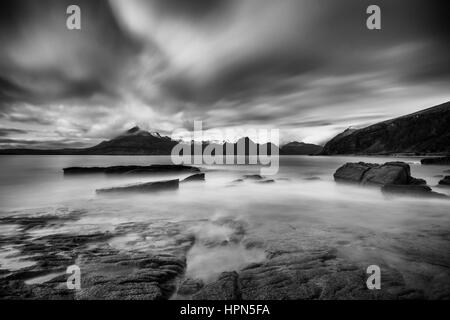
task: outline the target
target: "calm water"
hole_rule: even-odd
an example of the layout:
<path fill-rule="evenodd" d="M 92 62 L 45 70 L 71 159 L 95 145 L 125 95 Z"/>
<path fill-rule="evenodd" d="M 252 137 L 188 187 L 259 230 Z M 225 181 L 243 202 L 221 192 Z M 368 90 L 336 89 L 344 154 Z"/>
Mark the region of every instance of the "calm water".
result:
<path fill-rule="evenodd" d="M 78 221 L 54 228 L 47 228 L 31 231 L 38 235 L 69 232 L 81 234 L 101 230 L 111 230 L 120 223 L 160 219 L 175 221 L 201 220 L 194 231 L 199 239 L 227 239 L 231 230 L 213 223 L 221 217 L 232 217 L 246 221 L 249 236 L 263 239 L 273 246 L 289 246 L 289 241 L 302 242 L 306 246 L 325 245 L 338 248 L 340 254 L 354 261 L 381 262 L 386 263 L 404 272 L 405 277 L 419 286 L 426 286 L 427 281 L 436 276 L 449 281 L 450 201 L 408 198 L 386 199 L 378 189 L 339 185 L 334 184 L 332 173 L 345 162 L 361 161 L 383 163 L 394 159 L 378 157 L 315 157 L 291 156 L 281 157 L 278 175 L 268 177 L 277 181 L 270 184 L 259 184 L 252 181 L 232 183 L 245 174 L 259 174 L 259 168 L 254 166 L 201 166 L 206 172 L 206 182 L 180 184 L 180 190 L 156 194 L 116 196 L 112 198 L 97 197 L 95 189 L 132 183 L 173 178 L 184 178 L 189 174 L 156 176 L 118 176 L 90 175 L 64 178 L 62 168 L 72 166 L 144 165 L 170 163 L 169 156 L 0 156 L 0 215 L 37 214 L 53 213 L 62 208 L 86 210 L 87 214 Z M 193 247 L 188 257 L 188 273 L 193 276 L 207 279 L 223 271 L 234 270 L 252 262 L 264 260 L 266 252 L 259 250 L 252 250 L 239 246 L 210 249 L 205 246 L 198 245 Z M 435 187 L 447 166 L 421 166 L 418 158 L 396 158 L 411 164 L 412 176 L 425 179 L 435 191 L 450 194 L 450 189 Z M 152 240 L 136 242 L 134 233 L 126 237 L 112 240 L 111 245 L 124 250 L 140 248 L 146 251 Z M 0 259 L 1 266 L 18 266 L 7 251 L 12 248 L 2 248 Z M 0 225 L 0 233 L 14 233 L 13 225 Z M 364 235 L 364 240 L 351 241 L 359 235 Z M 436 267 L 433 261 L 439 261 L 440 267 Z M 308 180 L 313 176 L 321 179 Z M 291 239 L 284 238 L 287 233 Z"/>

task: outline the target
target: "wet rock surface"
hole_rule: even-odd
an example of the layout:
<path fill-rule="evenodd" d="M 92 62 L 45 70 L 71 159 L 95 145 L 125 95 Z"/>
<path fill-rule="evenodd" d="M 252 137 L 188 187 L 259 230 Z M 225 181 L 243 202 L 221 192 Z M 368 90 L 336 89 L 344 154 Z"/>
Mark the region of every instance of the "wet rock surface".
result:
<path fill-rule="evenodd" d="M 369 299 L 450 299 L 450 261 L 443 245 L 436 241 L 448 241 L 448 233 L 435 231 L 436 239 L 421 243 L 416 240 L 431 230 L 410 234 L 379 234 L 372 243 L 366 230 L 358 231 L 307 224 L 301 221 L 285 223 L 278 221 L 276 230 L 269 225 L 256 232 L 248 222 L 234 216 L 225 216 L 211 220 L 190 220 L 172 221 L 160 219 L 150 221 L 120 223 L 110 230 L 97 230 L 80 234 L 63 229 L 88 215 L 87 211 L 62 209 L 56 213 L 31 216 L 12 216 L 0 218 L 0 225 L 15 226 L 16 233 L 0 235 L 0 247 L 13 247 L 12 256 L 31 262 L 28 266 L 17 268 L 0 266 L 0 299 L 148 299 L 152 300 L 176 298 L 191 299 Z M 410 261 L 421 261 L 422 266 L 406 273 L 389 260 L 369 254 L 383 252 L 386 248 L 397 251 L 399 256 Z M 231 259 L 246 258 L 237 264 L 226 266 L 215 275 L 207 275 L 218 266 L 211 265 L 207 255 L 213 252 L 224 253 Z M 382 290 L 368 290 L 366 268 L 374 261 L 381 266 Z M 76 264 L 81 270 L 81 290 L 68 290 L 66 284 L 66 267 Z M 351 257 L 358 251 L 369 253 L 366 259 L 356 261 Z M 256 251 L 265 255 L 250 262 L 247 257 Z M 430 250 L 428 245 L 439 248 L 444 251 Z M 349 236 L 336 238 L 337 233 Z"/>
<path fill-rule="evenodd" d="M 124 193 L 128 192 L 141 193 L 153 192 L 157 191 L 170 190 L 174 190 L 178 189 L 179 185 L 179 179 L 174 179 L 172 180 L 168 180 L 136 184 L 119 187 L 115 187 L 102 189 L 96 189 L 96 193 L 100 194 L 113 193 Z"/>
<path fill-rule="evenodd" d="M 72 167 L 64 168 L 63 171 L 65 175 L 93 174 L 100 174 L 98 173 L 107 174 L 130 174 L 163 173 L 190 172 L 198 172 L 201 170 L 199 168 L 191 166 L 179 165 L 160 165 L 140 166 L 136 166 L 133 165 L 129 166 L 121 166 L 99 167 Z"/>

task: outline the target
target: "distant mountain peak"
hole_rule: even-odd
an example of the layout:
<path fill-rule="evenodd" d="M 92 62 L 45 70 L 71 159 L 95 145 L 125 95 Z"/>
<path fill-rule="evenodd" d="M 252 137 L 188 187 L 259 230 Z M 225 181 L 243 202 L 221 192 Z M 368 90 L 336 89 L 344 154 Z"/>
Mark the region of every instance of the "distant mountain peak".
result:
<path fill-rule="evenodd" d="M 131 134 L 141 131 L 140 127 L 139 126 L 135 126 L 130 129 L 126 131 L 126 133 Z"/>
<path fill-rule="evenodd" d="M 151 132 L 144 130 L 143 130 L 138 126 L 134 126 L 123 134 L 118 137 L 129 136 L 152 136 L 158 138 L 162 138 L 162 136 L 157 132 Z"/>

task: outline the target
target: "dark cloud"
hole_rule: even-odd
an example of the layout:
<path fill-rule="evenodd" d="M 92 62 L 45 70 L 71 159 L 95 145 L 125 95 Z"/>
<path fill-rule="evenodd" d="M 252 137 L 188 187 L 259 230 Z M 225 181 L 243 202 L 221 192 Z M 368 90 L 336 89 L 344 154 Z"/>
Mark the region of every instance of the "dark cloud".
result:
<path fill-rule="evenodd" d="M 11 1 L 7 0 L 0 3 L 0 41 L 2 45 L 0 52 L 0 103 L 16 101 L 40 104 L 64 101 L 66 99 L 78 98 L 83 99 L 99 93 L 114 96 L 116 90 L 114 86 L 124 66 L 132 55 L 139 51 L 139 44 L 128 36 L 117 23 L 107 1 L 65 0 L 58 1 L 46 0 L 41 1 L 19 0 Z M 79 5 L 82 9 L 82 31 L 66 30 L 66 8 L 72 4 Z"/>
<path fill-rule="evenodd" d="M 12 134 L 25 134 L 29 132 L 26 130 L 17 129 L 13 128 L 0 128 L 0 137 L 3 137 L 8 136 Z"/>
<path fill-rule="evenodd" d="M 145 128 L 168 133 L 179 127 L 190 128 L 193 119 L 202 119 L 209 128 L 253 125 L 270 125 L 299 132 L 289 134 L 312 141 L 322 141 L 347 125 L 360 125 L 417 110 L 448 98 L 448 85 L 450 81 L 448 13 L 444 8 L 445 1 L 393 0 L 276 0 L 52 0 L 7 0 L 0 3 L 0 126 L 11 127 L 16 122 L 22 125 L 50 128 L 58 138 L 73 139 L 110 137 L 137 121 Z M 65 8 L 73 3 L 82 8 L 82 31 L 68 31 L 65 26 Z M 382 30 L 371 31 L 366 28 L 366 7 L 374 3 L 381 7 Z"/>

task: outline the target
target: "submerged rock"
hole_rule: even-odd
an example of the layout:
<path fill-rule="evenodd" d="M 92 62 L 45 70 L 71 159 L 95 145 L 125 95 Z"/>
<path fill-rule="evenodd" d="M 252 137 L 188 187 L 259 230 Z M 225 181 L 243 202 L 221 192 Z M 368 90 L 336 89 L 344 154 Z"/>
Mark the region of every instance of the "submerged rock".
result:
<path fill-rule="evenodd" d="M 383 193 L 399 195 L 412 196 L 416 196 L 436 198 L 446 198 L 448 197 L 444 194 L 433 192 L 429 186 L 423 185 L 386 185 L 381 188 Z"/>
<path fill-rule="evenodd" d="M 264 179 L 261 175 L 255 174 L 253 175 L 245 175 L 244 174 L 243 179 L 256 180 L 260 180 Z"/>
<path fill-rule="evenodd" d="M 152 182 L 136 184 L 121 187 L 117 187 L 102 189 L 97 189 L 96 192 L 100 194 L 103 193 L 111 193 L 134 192 L 149 192 L 165 190 L 169 190 L 178 189 L 179 185 L 179 179 L 175 179 L 173 180 L 169 180 Z"/>
<path fill-rule="evenodd" d="M 203 173 L 197 173 L 199 174 L 195 174 L 188 177 L 183 180 L 182 181 L 182 182 L 199 181 L 204 181 L 205 179 L 205 174 Z"/>
<path fill-rule="evenodd" d="M 445 185 L 450 186 L 450 176 L 445 176 L 444 178 L 439 181 L 440 186 L 441 185 Z"/>
<path fill-rule="evenodd" d="M 160 165 L 140 166 L 136 166 L 133 165 L 129 166 L 121 166 L 99 167 L 69 167 L 63 169 L 65 175 L 90 174 L 97 174 L 101 173 L 106 174 L 141 174 L 160 173 L 183 172 L 198 172 L 201 170 L 196 167 L 181 165 Z"/>
<path fill-rule="evenodd" d="M 274 183 L 276 181 L 272 179 L 266 179 L 264 180 L 260 180 L 256 182 L 262 184 Z"/>
<path fill-rule="evenodd" d="M 447 157 L 441 157 L 425 158 L 421 160 L 421 164 L 424 165 L 450 165 L 450 156 L 445 156 Z"/>

